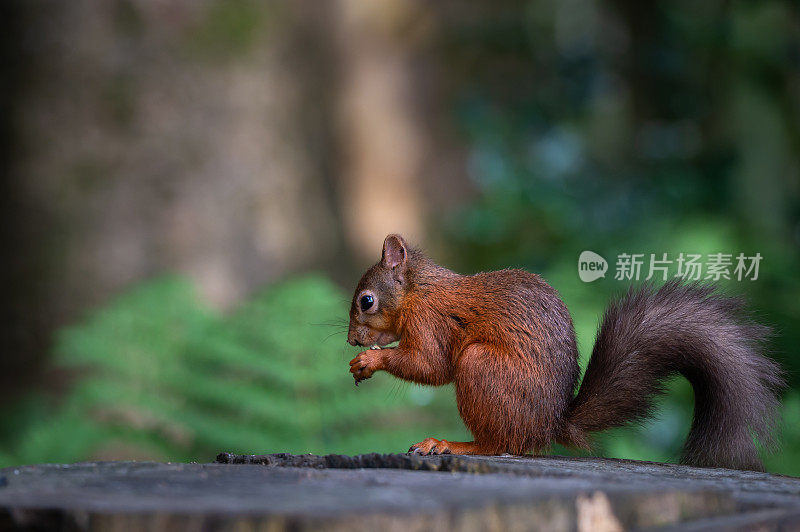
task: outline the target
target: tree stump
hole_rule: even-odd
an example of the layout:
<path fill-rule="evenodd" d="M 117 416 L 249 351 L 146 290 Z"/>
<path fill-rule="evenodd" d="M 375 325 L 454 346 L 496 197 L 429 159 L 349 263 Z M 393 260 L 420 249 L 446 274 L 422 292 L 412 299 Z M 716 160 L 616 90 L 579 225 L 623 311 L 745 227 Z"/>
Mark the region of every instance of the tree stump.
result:
<path fill-rule="evenodd" d="M 239 455 L 223 453 L 211 464 L 190 463 L 110 462 L 23 466 L 0 470 L 0 529 L 26 528 L 66 530 L 102 529 L 191 530 L 396 530 L 404 532 L 419 530 L 556 530 L 605 531 L 685 526 L 693 530 L 740 529 L 780 530 L 800 529 L 800 479 L 771 474 L 600 458 L 431 456 L 393 455 Z"/>

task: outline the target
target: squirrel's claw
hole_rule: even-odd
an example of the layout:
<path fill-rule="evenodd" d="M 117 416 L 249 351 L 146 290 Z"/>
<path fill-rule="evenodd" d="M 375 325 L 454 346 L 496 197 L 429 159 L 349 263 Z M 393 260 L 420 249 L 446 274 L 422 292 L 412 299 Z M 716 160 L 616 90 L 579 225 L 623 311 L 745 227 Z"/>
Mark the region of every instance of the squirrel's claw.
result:
<path fill-rule="evenodd" d="M 426 438 L 426 439 L 409 447 L 409 453 L 413 455 L 428 455 L 451 454 L 447 440 L 440 440 L 433 438 Z"/>

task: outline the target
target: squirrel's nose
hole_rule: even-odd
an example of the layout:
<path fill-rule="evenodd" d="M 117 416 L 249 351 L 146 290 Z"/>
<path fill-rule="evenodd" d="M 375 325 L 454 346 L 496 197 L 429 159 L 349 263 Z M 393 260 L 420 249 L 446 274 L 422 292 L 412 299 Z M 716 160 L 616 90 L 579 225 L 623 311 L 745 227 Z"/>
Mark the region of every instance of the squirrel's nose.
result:
<path fill-rule="evenodd" d="M 347 342 L 353 346 L 357 346 L 358 344 L 358 342 L 354 339 L 348 339 Z"/>

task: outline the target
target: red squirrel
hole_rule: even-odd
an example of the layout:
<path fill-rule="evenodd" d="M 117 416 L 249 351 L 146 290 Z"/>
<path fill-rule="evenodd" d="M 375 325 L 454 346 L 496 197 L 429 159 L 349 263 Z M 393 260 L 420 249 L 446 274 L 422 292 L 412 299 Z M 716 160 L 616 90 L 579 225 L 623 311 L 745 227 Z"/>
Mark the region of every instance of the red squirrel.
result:
<path fill-rule="evenodd" d="M 694 419 L 682 454 L 681 463 L 702 466 L 763 470 L 753 436 L 766 446 L 772 443 L 778 408 L 777 390 L 783 385 L 780 367 L 760 352 L 769 329 L 746 318 L 741 300 L 721 295 L 710 285 L 672 280 L 657 289 L 649 285 L 636 287 L 606 309 L 581 386 L 575 393 L 579 376 L 578 353 L 571 316 L 556 290 L 536 274 L 512 269 L 462 276 L 434 263 L 420 251 L 409 247 L 399 234 L 386 236 L 380 261 L 367 270 L 357 285 L 351 304 L 348 343 L 373 347 L 349 361 L 356 384 L 378 371 L 386 371 L 400 379 L 435 386 L 453 383 L 460 415 L 475 439 L 467 443 L 428 438 L 410 447 L 413 454 L 512 454 L 539 453 L 554 442 L 590 450 L 588 433 L 643 420 L 652 413 L 654 397 L 662 393 L 665 379 L 680 373 L 690 381 L 695 393 Z M 379 348 L 396 341 L 397 347 Z"/>

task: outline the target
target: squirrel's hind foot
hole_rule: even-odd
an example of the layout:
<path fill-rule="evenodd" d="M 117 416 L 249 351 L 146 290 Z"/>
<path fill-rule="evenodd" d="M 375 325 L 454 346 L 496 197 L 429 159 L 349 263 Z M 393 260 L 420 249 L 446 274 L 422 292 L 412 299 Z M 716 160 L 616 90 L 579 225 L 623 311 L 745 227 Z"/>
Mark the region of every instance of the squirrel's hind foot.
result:
<path fill-rule="evenodd" d="M 452 442 L 445 440 L 439 440 L 435 438 L 427 438 L 421 442 L 414 444 L 410 447 L 408 453 L 416 455 L 430 455 L 453 454 L 494 454 L 484 451 L 476 442 Z"/>

